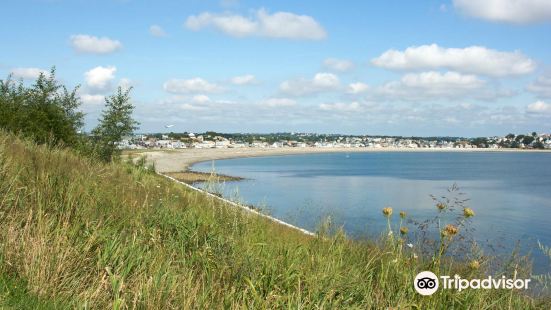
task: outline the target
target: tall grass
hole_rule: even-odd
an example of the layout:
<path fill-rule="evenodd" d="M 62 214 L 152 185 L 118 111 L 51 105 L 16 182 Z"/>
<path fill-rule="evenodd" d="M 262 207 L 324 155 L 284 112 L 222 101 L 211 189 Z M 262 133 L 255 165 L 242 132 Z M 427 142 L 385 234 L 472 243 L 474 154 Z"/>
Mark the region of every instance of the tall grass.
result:
<path fill-rule="evenodd" d="M 103 164 L 78 156 L 67 150 L 44 148 L 0 131 L 0 307 L 29 308 L 101 308 L 124 309 L 128 308 L 153 309 L 189 308 L 206 309 L 231 308 L 420 308 L 550 308 L 549 300 L 529 297 L 522 292 L 498 290 L 441 290 L 430 297 L 422 297 L 413 290 L 412 282 L 418 271 L 431 269 L 432 259 L 414 256 L 407 252 L 398 238 L 368 241 L 352 241 L 340 230 L 330 235 L 331 225 L 320 225 L 319 237 L 311 237 L 225 205 L 221 202 L 158 176 L 149 169 L 134 168 L 124 163 Z M 482 270 L 469 268 L 467 263 L 444 259 L 439 262 L 439 270 L 468 277 Z"/>

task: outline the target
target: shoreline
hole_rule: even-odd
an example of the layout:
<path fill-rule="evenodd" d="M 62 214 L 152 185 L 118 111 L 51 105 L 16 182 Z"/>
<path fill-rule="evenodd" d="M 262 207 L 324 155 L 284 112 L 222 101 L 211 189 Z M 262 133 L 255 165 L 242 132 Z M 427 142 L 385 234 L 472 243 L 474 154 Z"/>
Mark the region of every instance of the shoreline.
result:
<path fill-rule="evenodd" d="M 154 163 L 157 171 L 162 173 L 189 172 L 197 172 L 190 169 L 193 165 L 198 163 L 216 160 L 270 156 L 304 155 L 309 154 L 338 153 L 374 153 L 397 152 L 409 152 L 413 153 L 418 152 L 453 153 L 497 152 L 512 153 L 551 153 L 551 150 L 495 149 L 449 149 L 427 148 L 410 149 L 400 148 L 314 148 L 312 147 L 300 148 L 282 147 L 284 148 L 228 148 L 218 149 L 214 148 L 210 149 L 176 149 L 165 150 L 161 149 L 145 150 L 138 150 L 126 151 L 123 155 L 146 156 L 147 162 Z"/>
<path fill-rule="evenodd" d="M 169 175 L 157 172 L 158 175 L 162 176 L 187 187 L 193 190 L 204 194 L 211 198 L 219 200 L 226 204 L 240 209 L 251 214 L 267 219 L 275 223 L 298 231 L 306 235 L 314 237 L 316 236 L 316 233 L 310 231 L 295 225 L 286 222 L 272 216 L 268 214 L 263 213 L 249 206 L 241 204 L 220 196 L 218 196 L 205 190 L 198 188 L 188 183 L 179 180 Z"/>

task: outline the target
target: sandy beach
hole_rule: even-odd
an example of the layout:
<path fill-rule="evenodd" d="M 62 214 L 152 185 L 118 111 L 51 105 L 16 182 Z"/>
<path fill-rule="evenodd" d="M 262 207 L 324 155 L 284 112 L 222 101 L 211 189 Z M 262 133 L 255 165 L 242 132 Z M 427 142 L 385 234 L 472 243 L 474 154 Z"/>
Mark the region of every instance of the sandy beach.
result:
<path fill-rule="evenodd" d="M 200 162 L 215 160 L 245 157 L 274 156 L 321 153 L 340 153 L 373 152 L 551 152 L 551 150 L 531 150 L 509 149 L 460 149 L 420 148 L 416 149 L 412 148 L 318 148 L 311 147 L 301 148 L 282 147 L 284 148 L 224 148 L 196 149 L 196 148 L 172 150 L 139 150 L 127 152 L 125 154 L 132 154 L 136 157 L 145 155 L 148 161 L 154 163 L 157 171 L 161 173 L 172 172 L 180 172 L 188 170 L 191 165 Z"/>

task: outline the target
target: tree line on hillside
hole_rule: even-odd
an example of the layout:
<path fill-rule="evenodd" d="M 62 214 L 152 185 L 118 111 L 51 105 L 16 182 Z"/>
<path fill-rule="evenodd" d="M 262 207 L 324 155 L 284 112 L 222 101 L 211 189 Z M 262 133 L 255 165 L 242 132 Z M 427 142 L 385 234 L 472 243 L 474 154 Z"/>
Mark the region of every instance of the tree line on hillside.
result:
<path fill-rule="evenodd" d="M 78 94 L 79 86 L 69 89 L 55 78 L 55 67 L 48 74 L 41 73 L 32 85 L 25 85 L 22 80 L 14 80 L 10 74 L 5 80 L 0 80 L 0 128 L 33 140 L 39 144 L 46 144 L 50 146 L 58 146 L 69 147 L 84 155 L 108 162 L 116 158 L 120 151 L 117 147 L 117 143 L 124 136 L 133 134 L 139 124 L 132 117 L 133 107 L 130 96 L 131 88 L 125 89 L 119 86 L 113 95 L 105 97 L 105 105 L 98 123 L 89 136 L 83 133 L 84 119 L 85 114 L 80 109 L 82 102 Z"/>

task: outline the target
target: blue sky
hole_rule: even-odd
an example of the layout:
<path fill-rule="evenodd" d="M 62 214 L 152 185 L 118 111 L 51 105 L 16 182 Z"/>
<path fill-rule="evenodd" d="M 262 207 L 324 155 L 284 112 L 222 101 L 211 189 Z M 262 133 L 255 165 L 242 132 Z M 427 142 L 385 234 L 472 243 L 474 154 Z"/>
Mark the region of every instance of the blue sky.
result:
<path fill-rule="evenodd" d="M 3 3 L 0 34 L 4 41 L 0 50 L 0 75 L 5 78 L 10 73 L 28 83 L 41 71 L 56 66 L 58 79 L 71 86 L 79 85 L 88 130 L 93 127 L 103 106 L 103 98 L 119 86 L 133 86 L 132 95 L 142 132 L 164 131 L 164 125 L 174 124 L 173 131 L 273 132 L 282 131 L 369 134 L 415 135 L 458 135 L 465 136 L 502 135 L 512 132 L 551 132 L 551 1 L 526 0 L 520 5 L 515 0 L 391 1 L 350 1 L 346 2 L 296 1 L 145 1 L 123 0 L 102 1 L 22 0 Z"/>

